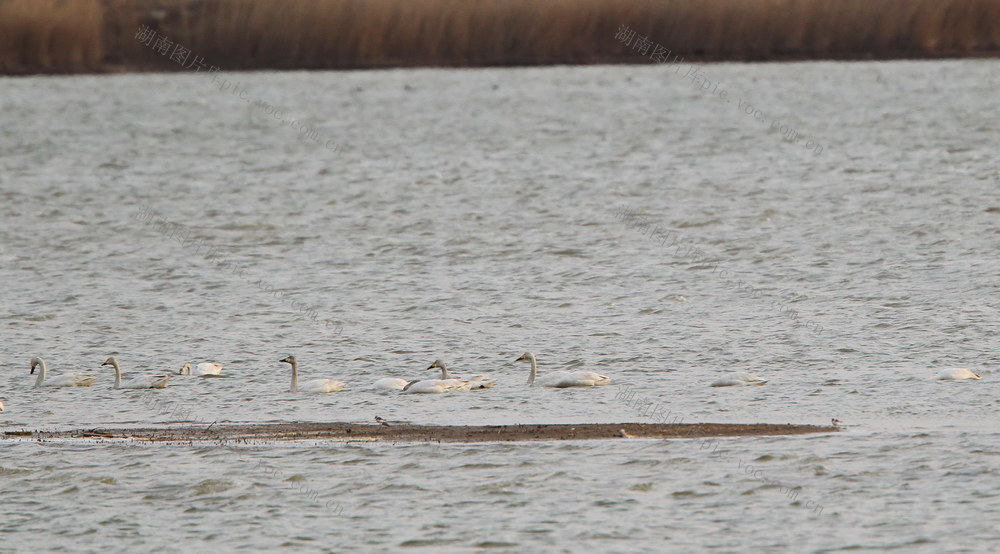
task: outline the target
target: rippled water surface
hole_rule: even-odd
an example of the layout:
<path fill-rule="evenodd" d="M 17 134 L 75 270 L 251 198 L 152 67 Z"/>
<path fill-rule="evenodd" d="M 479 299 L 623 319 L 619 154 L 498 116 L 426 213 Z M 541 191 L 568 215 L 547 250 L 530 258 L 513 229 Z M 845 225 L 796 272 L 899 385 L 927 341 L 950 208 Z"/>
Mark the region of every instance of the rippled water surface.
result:
<path fill-rule="evenodd" d="M 228 74 L 246 93 L 242 99 L 196 74 L 0 79 L 0 279 L 2 286 L 0 430 L 223 422 L 400 420 L 444 424 L 660 421 L 709 422 L 844 423 L 844 432 L 828 435 L 726 439 L 721 442 L 632 440 L 501 444 L 235 443 L 200 445 L 0 441 L 0 551 L 430 551 L 677 552 L 996 551 L 1000 500 L 998 277 L 1000 65 L 995 61 L 717 65 L 703 69 L 729 96 L 703 92 L 664 66 Z M 461 374 L 490 372 L 499 382 L 490 391 L 423 396 L 384 394 L 362 390 L 379 376 L 424 377 L 437 357 Z M 175 371 L 186 361 L 219 361 L 228 379 L 176 378 L 154 398 L 111 388 L 112 372 L 99 364 L 113 354 L 128 375 Z M 526 349 L 538 353 L 541 371 L 589 367 L 611 375 L 619 385 L 590 390 L 527 388 L 527 367 L 512 361 Z M 34 389 L 27 362 L 45 356 L 52 375 L 84 370 L 100 377 L 90 389 Z M 348 391 L 326 395 L 289 394 L 286 354 L 298 356 L 304 377 L 333 377 L 349 382 Z M 752 371 L 770 380 L 764 387 L 709 388 L 712 379 L 733 371 Z M 939 382 L 930 377 L 949 365 L 981 370 L 979 381 Z M 782 127 L 803 138 L 782 141 Z"/>

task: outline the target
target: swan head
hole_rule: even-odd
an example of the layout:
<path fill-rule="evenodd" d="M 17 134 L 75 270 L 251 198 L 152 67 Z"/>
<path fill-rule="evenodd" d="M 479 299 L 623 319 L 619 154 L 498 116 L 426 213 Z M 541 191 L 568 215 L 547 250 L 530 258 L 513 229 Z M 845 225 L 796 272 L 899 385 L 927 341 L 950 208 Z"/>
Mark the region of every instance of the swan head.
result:
<path fill-rule="evenodd" d="M 435 360 L 427 369 L 433 369 L 435 368 L 446 369 L 445 363 L 443 361 L 439 360 Z"/>
<path fill-rule="evenodd" d="M 116 359 L 113 357 L 109 357 L 100 365 L 105 366 L 109 365 L 114 366 L 118 364 Z"/>
<path fill-rule="evenodd" d="M 531 360 L 535 358 L 534 354 L 530 352 L 526 352 L 520 356 L 515 360 L 513 361 L 517 362 L 518 361 Z"/>
<path fill-rule="evenodd" d="M 33 374 L 36 367 L 41 364 L 43 363 L 41 358 L 37 357 L 31 359 L 30 364 L 30 369 L 29 374 Z"/>
<path fill-rule="evenodd" d="M 192 367 L 190 363 L 185 363 L 181 368 L 178 373 L 180 375 L 190 375 L 192 371 Z"/>
<path fill-rule="evenodd" d="M 278 361 L 284 363 L 294 364 L 296 363 L 296 359 L 294 356 L 290 355 Z"/>

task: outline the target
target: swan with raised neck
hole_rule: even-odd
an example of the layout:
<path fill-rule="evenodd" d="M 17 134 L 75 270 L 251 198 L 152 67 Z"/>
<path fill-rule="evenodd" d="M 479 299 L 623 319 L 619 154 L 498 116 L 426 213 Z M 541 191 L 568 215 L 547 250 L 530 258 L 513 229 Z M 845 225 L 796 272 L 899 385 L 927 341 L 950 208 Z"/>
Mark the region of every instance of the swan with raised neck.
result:
<path fill-rule="evenodd" d="M 308 392 L 325 393 L 342 391 L 346 383 L 337 380 L 321 378 L 317 379 L 312 379 L 301 384 L 300 387 L 297 361 L 294 356 L 290 355 L 278 361 L 291 365 L 292 371 L 292 379 L 290 388 L 290 392 Z"/>
<path fill-rule="evenodd" d="M 529 351 L 521 355 L 516 361 L 528 360 L 531 365 L 531 369 L 528 380 L 528 386 L 533 385 L 556 388 L 585 387 L 601 386 L 611 384 L 612 380 L 608 376 L 585 370 L 570 372 L 562 371 L 550 373 L 538 379 L 537 362 L 535 355 Z"/>
<path fill-rule="evenodd" d="M 486 375 L 480 375 L 462 378 L 451 377 L 448 368 L 442 360 L 437 359 L 426 369 L 441 368 L 441 376 L 440 380 L 447 381 L 453 381 L 461 385 L 461 390 L 478 390 L 490 388 L 497 382 Z"/>
<path fill-rule="evenodd" d="M 170 375 L 146 376 L 138 376 L 123 383 L 122 378 L 122 374 L 119 363 L 115 357 L 110 356 L 100 365 L 105 366 L 111 365 L 114 369 L 115 375 L 114 389 L 119 389 L 123 388 L 130 389 L 163 388 L 165 389 L 171 377 Z"/>
<path fill-rule="evenodd" d="M 48 386 L 79 387 L 90 387 L 97 379 L 92 375 L 86 375 L 78 373 L 71 373 L 69 374 L 57 376 L 48 381 Z M 40 371 L 34 387 L 40 387 L 46 384 L 46 380 L 48 376 L 47 366 L 44 360 L 39 357 L 31 358 L 29 374 L 33 374 L 36 367 L 40 367 Z"/>

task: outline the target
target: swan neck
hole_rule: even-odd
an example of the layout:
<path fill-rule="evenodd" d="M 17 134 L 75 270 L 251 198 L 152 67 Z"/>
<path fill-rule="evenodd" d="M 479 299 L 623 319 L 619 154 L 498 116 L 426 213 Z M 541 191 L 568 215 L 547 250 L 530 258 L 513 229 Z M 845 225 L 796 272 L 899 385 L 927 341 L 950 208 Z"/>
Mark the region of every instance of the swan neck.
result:
<path fill-rule="evenodd" d="M 441 380 L 445 380 L 449 379 L 449 374 L 447 369 L 446 366 L 442 365 L 440 366 L 441 372 Z"/>
<path fill-rule="evenodd" d="M 292 378 L 290 392 L 297 392 L 298 386 L 298 372 L 297 361 L 292 360 L 290 364 L 292 368 Z"/>
<path fill-rule="evenodd" d="M 39 374 L 36 380 L 36 387 L 42 386 L 47 375 L 47 367 L 44 359 L 37 358 L 38 364 L 40 367 Z"/>
<path fill-rule="evenodd" d="M 529 360 L 531 367 L 528 383 L 529 385 L 533 384 L 537 376 L 537 364 L 535 356 L 532 354 L 529 355 Z"/>
<path fill-rule="evenodd" d="M 112 365 L 114 369 L 115 373 L 115 379 L 114 388 L 116 389 L 120 388 L 122 377 L 120 367 L 116 359 L 112 359 Z"/>

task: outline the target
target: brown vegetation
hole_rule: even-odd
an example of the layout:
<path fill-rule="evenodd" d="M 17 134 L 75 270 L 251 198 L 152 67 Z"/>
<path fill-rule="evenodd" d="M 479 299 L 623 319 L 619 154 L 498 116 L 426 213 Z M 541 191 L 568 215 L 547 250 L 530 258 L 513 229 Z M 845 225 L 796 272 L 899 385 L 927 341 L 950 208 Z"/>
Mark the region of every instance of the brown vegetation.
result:
<path fill-rule="evenodd" d="M 279 0 L 0 0 L 0 72 L 17 74 L 135 70 L 177 70 L 182 68 L 133 38 L 142 23 L 222 69 L 365 68 L 400 66 L 462 66 L 606 63 L 641 63 L 650 61 L 613 38 L 623 23 L 688 60 L 858 59 L 996 55 L 1000 50 L 1000 0 Z"/>
<path fill-rule="evenodd" d="M 104 52 L 102 33 L 103 8 L 100 0 L 79 0 L 75 2 L 55 2 L 31 0 L 0 0 L 0 72 L 11 74 L 28 73 L 59 73 L 98 69 Z"/>

